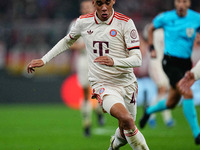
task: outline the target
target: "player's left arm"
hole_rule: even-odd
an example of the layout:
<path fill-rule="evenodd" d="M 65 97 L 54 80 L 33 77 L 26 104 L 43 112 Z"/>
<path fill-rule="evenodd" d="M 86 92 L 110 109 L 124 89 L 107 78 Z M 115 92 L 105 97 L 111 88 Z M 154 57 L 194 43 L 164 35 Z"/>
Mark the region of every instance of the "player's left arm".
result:
<path fill-rule="evenodd" d="M 125 23 L 124 28 L 124 36 L 125 42 L 127 49 L 129 52 L 129 56 L 126 58 L 113 58 L 114 64 L 113 66 L 124 68 L 131 68 L 138 67 L 142 65 L 142 57 L 140 49 L 140 44 L 139 35 L 134 23 L 132 19 L 129 19 L 129 21 Z"/>
<path fill-rule="evenodd" d="M 190 71 L 193 75 L 194 76 L 194 80 L 199 80 L 200 78 L 200 59 L 196 64 Z M 199 38 L 200 36 L 200 25 L 198 29 L 197 28 L 197 33 L 196 38 Z M 199 20 L 200 22 L 200 19 Z"/>
<path fill-rule="evenodd" d="M 193 67 L 191 71 L 194 75 L 195 80 L 199 80 L 200 78 L 200 59 L 195 66 L 196 67 Z"/>
<path fill-rule="evenodd" d="M 125 58 L 113 58 L 113 62 L 114 62 L 113 66 L 117 67 L 126 68 L 131 68 L 138 67 L 142 65 L 142 58 L 141 54 L 140 49 L 133 49 L 135 50 L 130 50 L 129 55 L 129 57 Z"/>
<path fill-rule="evenodd" d="M 189 92 L 191 86 L 193 85 L 195 81 L 200 79 L 200 59 L 197 64 L 189 71 L 186 72 L 184 77 L 179 81 L 178 86 L 180 91 L 184 94 L 188 93 L 188 90 Z"/>
<path fill-rule="evenodd" d="M 137 67 L 141 66 L 142 62 L 142 58 L 141 53 L 139 49 L 134 49 L 129 52 L 129 57 L 125 58 L 112 58 L 108 56 L 102 56 L 98 57 L 93 61 L 97 63 L 98 63 L 102 65 L 111 66 L 125 68 L 130 68 Z"/>

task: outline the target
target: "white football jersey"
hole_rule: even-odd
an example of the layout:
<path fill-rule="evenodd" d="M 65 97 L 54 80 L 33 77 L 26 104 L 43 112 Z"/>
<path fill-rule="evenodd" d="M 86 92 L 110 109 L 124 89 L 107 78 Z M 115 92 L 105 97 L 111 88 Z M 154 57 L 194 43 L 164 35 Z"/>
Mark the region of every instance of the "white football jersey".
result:
<path fill-rule="evenodd" d="M 105 84 L 122 85 L 126 86 L 136 81 L 136 77 L 133 73 L 133 68 L 129 68 L 111 67 L 105 65 L 101 65 L 98 63 L 94 63 L 95 58 L 102 56 L 108 56 L 112 58 L 128 58 L 130 50 L 139 49 L 140 42 L 139 41 L 139 36 L 136 28 L 132 19 L 122 14 L 118 13 L 113 10 L 113 14 L 108 20 L 103 22 L 97 17 L 95 11 L 94 13 L 80 16 L 76 21 L 76 22 L 72 27 L 70 33 L 64 38 L 68 39 L 75 40 L 81 36 L 84 40 L 86 45 L 86 49 L 88 57 L 88 62 L 89 72 L 88 76 L 90 82 L 97 82 Z"/>

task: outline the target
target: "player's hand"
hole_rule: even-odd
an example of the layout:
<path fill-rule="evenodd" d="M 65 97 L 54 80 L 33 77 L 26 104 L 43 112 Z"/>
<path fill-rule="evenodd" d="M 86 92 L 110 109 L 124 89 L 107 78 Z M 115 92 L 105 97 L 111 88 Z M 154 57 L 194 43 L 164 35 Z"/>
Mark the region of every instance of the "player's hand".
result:
<path fill-rule="evenodd" d="M 101 56 L 97 57 L 94 61 L 96 63 L 100 63 L 98 64 L 109 66 L 113 66 L 114 64 L 114 62 L 112 58 L 107 56 Z"/>
<path fill-rule="evenodd" d="M 190 88 L 193 84 L 195 82 L 195 78 L 193 73 L 189 71 L 187 72 L 186 72 L 184 77 L 179 81 L 178 86 L 181 93 L 186 94 L 189 92 Z"/>
<path fill-rule="evenodd" d="M 156 58 L 157 57 L 156 50 L 151 50 L 150 54 L 151 56 L 151 58 Z"/>
<path fill-rule="evenodd" d="M 28 64 L 27 69 L 28 74 L 30 72 L 31 73 L 35 71 L 34 68 L 36 68 L 44 66 L 44 62 L 40 59 L 35 59 L 33 60 Z"/>

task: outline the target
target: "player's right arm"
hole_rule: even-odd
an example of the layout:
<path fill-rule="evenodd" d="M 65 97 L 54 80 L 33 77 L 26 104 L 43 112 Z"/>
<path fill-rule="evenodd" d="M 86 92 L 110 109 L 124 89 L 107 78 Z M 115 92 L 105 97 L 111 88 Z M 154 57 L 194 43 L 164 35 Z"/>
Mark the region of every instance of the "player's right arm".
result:
<path fill-rule="evenodd" d="M 77 19 L 76 23 L 74 25 L 71 29 L 68 35 L 67 35 L 56 44 L 51 50 L 40 59 L 35 59 L 30 62 L 27 67 L 27 72 L 30 73 L 28 72 L 32 73 L 33 70 L 34 72 L 34 68 L 42 67 L 43 66 L 52 59 L 69 48 L 80 36 L 80 19 Z"/>
<path fill-rule="evenodd" d="M 162 12 L 161 14 L 157 15 L 154 19 L 152 23 L 150 25 L 148 31 L 148 40 L 149 48 L 151 55 L 152 58 L 156 58 L 156 51 L 153 44 L 154 39 L 153 38 L 153 33 L 155 29 L 162 28 L 164 26 L 165 22 L 164 16 Z"/>

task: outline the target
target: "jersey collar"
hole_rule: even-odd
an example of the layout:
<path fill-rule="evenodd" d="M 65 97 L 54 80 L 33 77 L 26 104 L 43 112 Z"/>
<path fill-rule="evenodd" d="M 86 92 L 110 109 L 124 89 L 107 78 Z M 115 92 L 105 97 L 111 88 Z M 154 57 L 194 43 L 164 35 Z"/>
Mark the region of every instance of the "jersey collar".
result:
<path fill-rule="evenodd" d="M 108 20 L 104 21 L 102 21 L 97 17 L 97 13 L 95 11 L 94 19 L 97 25 L 98 24 L 105 24 L 110 25 L 114 17 L 114 12 L 115 14 L 114 10 L 114 8 L 111 16 Z"/>

